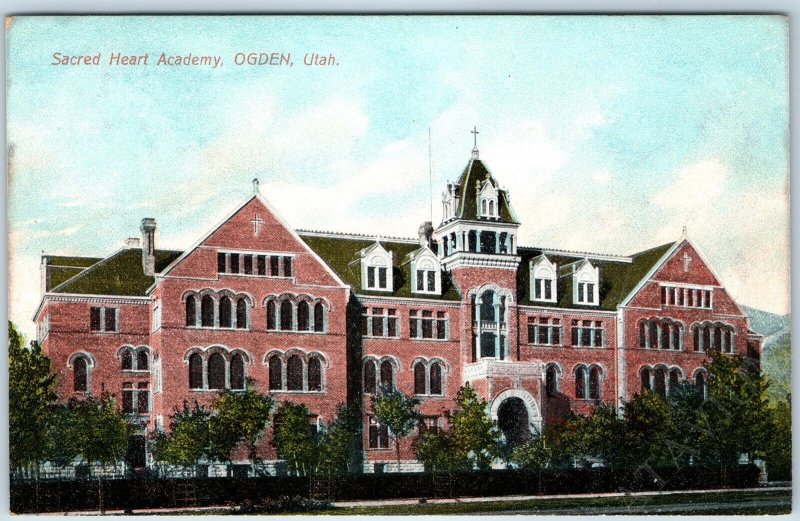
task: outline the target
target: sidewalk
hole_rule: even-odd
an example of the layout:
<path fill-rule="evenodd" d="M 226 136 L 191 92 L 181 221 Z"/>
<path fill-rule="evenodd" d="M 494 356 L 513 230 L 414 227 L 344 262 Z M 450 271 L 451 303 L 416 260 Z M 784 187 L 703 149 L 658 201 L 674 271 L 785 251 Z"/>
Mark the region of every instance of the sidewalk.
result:
<path fill-rule="evenodd" d="M 422 500 L 418 498 L 414 499 L 380 500 L 365 500 L 333 502 L 331 506 L 338 507 L 392 506 L 405 506 L 418 504 L 422 501 L 427 504 L 453 504 L 503 502 L 554 499 L 582 499 L 628 497 L 666 496 L 671 495 L 737 492 L 744 493 L 779 491 L 791 491 L 793 487 L 766 487 L 742 489 L 713 489 L 666 491 L 649 491 L 625 493 L 621 492 L 576 494 L 540 495 L 526 495 L 483 497 L 439 498 Z"/>

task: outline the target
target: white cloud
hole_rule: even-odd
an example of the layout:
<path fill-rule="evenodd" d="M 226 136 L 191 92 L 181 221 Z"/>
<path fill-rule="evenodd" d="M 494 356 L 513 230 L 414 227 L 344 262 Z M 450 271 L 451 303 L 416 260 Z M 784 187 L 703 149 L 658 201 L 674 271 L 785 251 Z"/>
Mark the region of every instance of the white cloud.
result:
<path fill-rule="evenodd" d="M 717 157 L 693 163 L 682 168 L 674 173 L 672 183 L 664 190 L 655 194 L 651 198 L 652 203 L 663 208 L 675 211 L 683 211 L 694 214 L 715 204 L 723 190 L 728 172 L 726 165 Z"/>
<path fill-rule="evenodd" d="M 603 187 L 607 186 L 611 181 L 613 177 L 611 173 L 607 171 L 597 171 L 591 174 L 592 181 L 597 185 Z"/>

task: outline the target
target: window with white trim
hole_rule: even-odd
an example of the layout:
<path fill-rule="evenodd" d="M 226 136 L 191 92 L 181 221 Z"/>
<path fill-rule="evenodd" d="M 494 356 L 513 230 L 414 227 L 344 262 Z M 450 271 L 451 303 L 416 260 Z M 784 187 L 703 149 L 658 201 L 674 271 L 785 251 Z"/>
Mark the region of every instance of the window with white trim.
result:
<path fill-rule="evenodd" d="M 413 292 L 417 293 L 440 294 L 441 278 L 438 262 L 432 252 L 429 258 L 424 258 L 413 261 Z"/>
<path fill-rule="evenodd" d="M 371 449 L 386 449 L 390 448 L 390 441 L 389 430 L 387 426 L 379 423 L 376 417 L 370 415 L 369 418 L 368 447 Z"/>
<path fill-rule="evenodd" d="M 409 337 L 416 339 L 426 339 L 447 340 L 449 335 L 449 323 L 447 313 L 443 311 L 438 311 L 434 313 L 432 310 L 412 310 L 409 311 Z"/>
<path fill-rule="evenodd" d="M 150 394 L 148 382 L 138 382 L 134 388 L 133 382 L 124 382 L 122 392 L 122 412 L 129 415 L 147 415 L 150 411 Z"/>
<path fill-rule="evenodd" d="M 571 326 L 571 338 L 573 347 L 603 347 L 604 343 L 604 329 L 602 321 L 582 320 L 572 320 Z"/>
<path fill-rule="evenodd" d="M 560 318 L 544 317 L 528 317 L 528 343 L 536 345 L 554 346 L 561 345 L 562 341 L 562 327 Z"/>
<path fill-rule="evenodd" d="M 119 332 L 119 308 L 109 307 L 90 307 L 90 329 L 94 332 Z"/>
<path fill-rule="evenodd" d="M 284 278 L 292 278 L 294 269 L 294 255 L 272 253 L 229 252 L 221 251 L 217 253 L 217 269 L 219 274 L 235 274 L 261 277 Z"/>
<path fill-rule="evenodd" d="M 399 338 L 399 318 L 397 309 L 393 308 L 373 307 L 369 308 L 365 308 L 362 317 L 362 335 L 366 337 L 378 337 Z"/>
<path fill-rule="evenodd" d="M 665 285 L 661 285 L 661 304 L 664 306 L 670 306 L 712 309 L 713 305 L 712 300 L 712 289 Z"/>
<path fill-rule="evenodd" d="M 548 260 L 546 256 L 542 255 L 537 258 L 532 260 L 530 269 L 531 273 L 531 301 L 553 302 L 557 302 L 557 279 L 556 277 L 557 269 L 556 265 Z"/>

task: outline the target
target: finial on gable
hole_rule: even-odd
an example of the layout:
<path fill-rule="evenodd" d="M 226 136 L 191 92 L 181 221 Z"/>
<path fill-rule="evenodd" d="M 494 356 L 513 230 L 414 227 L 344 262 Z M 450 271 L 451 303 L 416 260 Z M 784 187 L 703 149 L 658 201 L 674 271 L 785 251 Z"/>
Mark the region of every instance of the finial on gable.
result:
<path fill-rule="evenodd" d="M 258 194 L 260 193 L 259 186 L 259 182 L 258 178 L 254 178 L 252 182 L 253 184 L 253 191 L 254 195 Z"/>
<path fill-rule="evenodd" d="M 685 225 L 683 225 L 682 230 L 681 240 L 684 240 L 688 238 L 687 231 L 687 226 Z"/>
<path fill-rule="evenodd" d="M 476 159 L 475 160 L 479 159 L 479 153 L 477 145 L 477 137 L 479 133 L 476 126 L 474 126 L 473 130 L 469 132 L 472 133 L 474 138 L 474 146 L 472 150 L 472 159 Z"/>

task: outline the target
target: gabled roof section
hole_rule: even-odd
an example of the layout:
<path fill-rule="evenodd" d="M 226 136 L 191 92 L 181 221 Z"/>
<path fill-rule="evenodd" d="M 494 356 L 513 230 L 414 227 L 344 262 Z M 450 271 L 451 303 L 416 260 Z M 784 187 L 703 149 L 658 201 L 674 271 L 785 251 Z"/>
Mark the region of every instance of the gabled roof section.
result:
<path fill-rule="evenodd" d="M 44 290 L 48 291 L 79 274 L 94 264 L 102 260 L 102 258 L 73 256 L 65 256 L 43 255 L 42 260 L 45 269 L 44 278 Z"/>
<path fill-rule="evenodd" d="M 422 246 L 408 253 L 402 260 L 400 264 L 402 267 L 410 263 L 422 255 L 427 254 L 438 260 L 435 253 L 430 247 Z"/>
<path fill-rule="evenodd" d="M 471 159 L 465 168 L 456 184 L 460 201 L 453 218 L 461 219 L 520 224 L 511 207 L 507 191 L 499 188 L 497 181 L 491 174 L 488 169 L 480 159 Z M 483 182 L 487 177 L 499 193 L 498 204 L 498 214 L 499 218 L 495 219 L 480 218 L 478 212 L 478 193 L 477 182 Z"/>
<path fill-rule="evenodd" d="M 591 259 L 591 264 L 599 269 L 600 276 L 599 289 L 600 304 L 596 306 L 574 304 L 572 298 L 572 277 L 559 277 L 557 288 L 557 303 L 532 302 L 530 298 L 530 261 L 546 252 L 547 258 L 558 267 L 560 273 L 562 267 L 588 260 L 579 256 L 556 255 L 544 249 L 520 247 L 517 252 L 522 258 L 521 267 L 518 273 L 518 291 L 520 304 L 550 307 L 613 311 L 618 307 L 669 251 L 674 247 L 676 243 L 670 243 L 631 255 L 629 260 L 605 260 Z"/>
<path fill-rule="evenodd" d="M 148 288 L 153 284 L 155 278 L 144 274 L 142 262 L 142 250 L 138 248 L 127 248 L 118 251 L 109 257 L 101 260 L 60 284 L 47 290 L 56 293 L 127 296 L 146 296 Z M 155 270 L 157 274 L 163 270 L 183 252 L 168 250 L 155 250 Z"/>
<path fill-rule="evenodd" d="M 360 252 L 376 244 L 375 238 L 360 238 L 350 235 L 313 232 L 300 232 L 301 239 L 329 266 L 335 271 L 344 282 L 352 287 L 355 293 L 360 295 L 382 297 L 390 296 L 426 300 L 448 300 L 457 301 L 462 299 L 446 273 L 442 273 L 442 295 L 437 295 L 412 293 L 412 282 L 409 267 L 393 266 L 394 292 L 362 290 L 361 285 L 361 262 L 351 262 L 360 258 Z M 381 246 L 388 251 L 393 253 L 395 259 L 403 259 L 410 254 L 420 249 L 419 243 L 415 241 L 380 241 Z"/>

